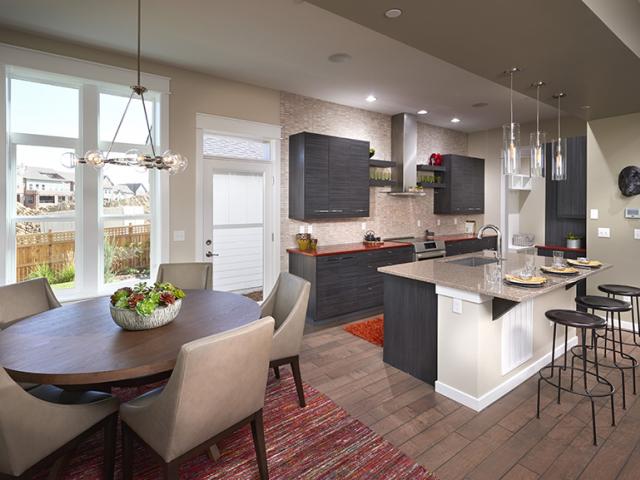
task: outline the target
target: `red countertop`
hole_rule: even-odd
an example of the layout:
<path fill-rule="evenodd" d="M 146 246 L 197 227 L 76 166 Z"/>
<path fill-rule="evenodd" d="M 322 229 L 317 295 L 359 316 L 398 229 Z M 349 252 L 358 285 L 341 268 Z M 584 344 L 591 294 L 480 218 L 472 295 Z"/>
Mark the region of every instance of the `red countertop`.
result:
<path fill-rule="evenodd" d="M 446 242 L 455 242 L 472 240 L 477 239 L 477 234 L 452 234 L 448 235 L 436 235 L 433 240 L 438 240 Z M 491 237 L 496 235 L 489 234 L 484 237 Z"/>
<path fill-rule="evenodd" d="M 567 252 L 574 252 L 580 254 L 586 254 L 586 249 L 580 248 L 569 248 L 564 246 L 544 245 L 535 245 L 535 248 L 543 250 L 551 250 Z"/>
<path fill-rule="evenodd" d="M 290 253 L 316 257 L 321 256 L 326 256 L 352 253 L 370 251 L 389 249 L 411 246 L 413 245 L 409 243 L 399 242 L 385 242 L 377 246 L 365 246 L 362 242 L 356 243 L 344 244 L 320 246 L 315 250 L 302 251 L 297 248 L 288 248 L 286 252 Z"/>

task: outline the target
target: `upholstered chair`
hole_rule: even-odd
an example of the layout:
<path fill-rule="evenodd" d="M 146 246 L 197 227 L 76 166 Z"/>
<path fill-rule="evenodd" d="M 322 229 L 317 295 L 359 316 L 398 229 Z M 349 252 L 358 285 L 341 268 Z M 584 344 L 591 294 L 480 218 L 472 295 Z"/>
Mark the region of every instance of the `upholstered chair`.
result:
<path fill-rule="evenodd" d="M 0 304 L 2 307 L 0 310 L 0 330 L 4 329 L 16 322 L 30 316 L 61 306 L 54 294 L 48 282 L 44 277 L 0 287 Z"/>
<path fill-rule="evenodd" d="M 61 467 L 64 463 L 65 456 L 73 451 L 79 443 L 100 429 L 103 429 L 105 442 L 103 475 L 105 479 L 112 479 L 114 475 L 115 449 L 118 403 L 116 398 L 102 392 L 67 392 L 52 386 L 39 386 L 27 392 L 14 382 L 4 369 L 0 367 L 0 479 L 30 479 L 35 472 L 53 464 L 54 476 L 62 476 Z"/>
<path fill-rule="evenodd" d="M 123 429 L 123 471 L 125 480 L 132 479 L 133 451 L 134 440 L 146 445 L 160 462 L 166 479 L 178 479 L 179 465 L 192 457 L 208 451 L 210 447 L 239 428 L 247 424 L 251 424 L 261 480 L 268 480 L 268 475 L 262 413 L 269 367 L 269 357 L 272 343 L 274 320 L 268 317 L 231 331 L 197 340 L 183 345 L 171 376 L 166 385 L 122 405 L 120 411 Z"/>
<path fill-rule="evenodd" d="M 272 316 L 275 320 L 275 328 L 270 365 L 274 370 L 276 377 L 280 378 L 279 367 L 287 364 L 291 365 L 301 408 L 306 405 L 299 364 L 299 357 L 304 329 L 310 291 L 310 282 L 286 272 L 282 272 L 274 288 L 268 298 L 262 303 L 262 316 Z"/>
<path fill-rule="evenodd" d="M 169 282 L 182 289 L 203 290 L 211 290 L 213 281 L 212 264 L 209 262 L 193 262 L 191 263 L 172 263 L 160 264 L 156 281 L 161 283 L 164 282 Z"/>

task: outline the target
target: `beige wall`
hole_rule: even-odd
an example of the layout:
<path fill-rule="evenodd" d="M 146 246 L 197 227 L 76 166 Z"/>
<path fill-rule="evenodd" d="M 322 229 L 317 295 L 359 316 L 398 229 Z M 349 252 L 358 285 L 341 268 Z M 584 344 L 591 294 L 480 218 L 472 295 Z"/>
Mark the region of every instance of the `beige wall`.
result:
<path fill-rule="evenodd" d="M 213 114 L 279 125 L 280 94 L 276 91 L 218 78 L 166 65 L 143 61 L 142 67 L 145 72 L 171 77 L 170 114 L 170 145 L 172 149 L 186 155 L 191 162 L 187 171 L 170 179 L 171 206 L 170 211 L 170 229 L 185 231 L 186 237 L 184 242 L 171 242 L 171 261 L 186 261 L 195 259 L 195 224 L 202 219 L 195 218 L 196 184 L 194 163 L 196 158 L 195 122 L 197 113 Z M 36 36 L 0 27 L 0 42 L 125 68 L 135 69 L 136 65 L 133 57 Z"/>
<path fill-rule="evenodd" d="M 500 196 L 495 192 L 500 192 L 501 186 L 501 166 L 502 128 L 469 134 L 469 155 L 485 158 L 486 165 L 485 174 L 485 218 L 486 222 L 500 224 Z M 536 235 L 536 243 L 544 243 L 545 226 L 545 183 L 543 179 L 534 179 L 532 191 L 513 191 L 508 193 L 506 209 L 508 213 L 519 214 L 520 232 L 509 233 L 532 233 Z M 586 135 L 586 122 L 572 117 L 562 117 L 562 135 L 568 137 Z M 553 120 L 541 121 L 541 129 L 547 133 L 546 141 L 551 142 L 557 129 L 557 122 Z M 521 124 L 521 145 L 528 145 L 530 133 L 535 132 L 536 127 L 535 123 Z"/>
<path fill-rule="evenodd" d="M 588 284 L 591 292 L 597 292 L 596 285 L 604 283 L 614 283 L 640 286 L 640 240 L 634 240 L 634 229 L 640 229 L 640 220 L 624 219 L 624 211 L 626 207 L 640 208 L 640 196 L 624 197 L 618 189 L 618 175 L 623 168 L 630 165 L 640 166 L 640 113 L 603 119 L 589 122 L 587 136 L 588 179 L 587 184 L 587 209 L 599 209 L 599 220 L 587 220 L 587 237 L 589 257 L 613 264 L 613 268 L 598 275 Z M 600 227 L 607 227 L 611 229 L 611 238 L 598 238 L 596 230 Z"/>
<path fill-rule="evenodd" d="M 283 128 L 282 153 L 281 242 L 283 250 L 295 244 L 295 236 L 301 225 L 306 227 L 307 223 L 288 219 L 288 139 L 290 135 L 303 131 L 366 140 L 376 149 L 375 158 L 389 160 L 391 155 L 391 116 L 331 103 L 288 93 L 281 93 L 281 124 Z M 329 244 L 357 242 L 363 238 L 362 222 L 366 222 L 366 229 L 373 229 L 378 236 L 387 237 L 423 234 L 426 228 L 442 233 L 464 232 L 464 220 L 468 218 L 476 220 L 479 225 L 482 221 L 482 215 L 470 216 L 433 215 L 433 190 L 428 189 L 425 197 L 395 197 L 387 195 L 388 187 L 370 188 L 370 217 L 337 221 L 316 221 L 312 223 L 314 236 L 318 238 L 320 244 Z M 433 152 L 467 154 L 467 134 L 420 123 L 418 129 L 418 160 L 426 158 Z M 288 268 L 286 255 L 282 263 L 284 269 Z M 422 226 L 416 226 L 419 219 Z M 453 223 L 457 217 L 458 224 Z M 437 225 L 438 218 L 441 224 Z"/>

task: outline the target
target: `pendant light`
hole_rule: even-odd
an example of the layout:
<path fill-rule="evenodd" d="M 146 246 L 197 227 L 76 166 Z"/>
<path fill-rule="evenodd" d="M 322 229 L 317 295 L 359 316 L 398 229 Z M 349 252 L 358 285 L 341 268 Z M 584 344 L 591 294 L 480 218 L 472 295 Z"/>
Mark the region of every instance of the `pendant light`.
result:
<path fill-rule="evenodd" d="M 137 21 L 137 83 L 130 87 L 132 91 L 114 135 L 107 151 L 93 150 L 87 151 L 83 157 L 78 158 L 73 154 L 64 154 L 62 161 L 63 166 L 70 168 L 75 168 L 76 164 L 89 164 L 96 168 L 100 168 L 107 164 L 111 164 L 127 166 L 135 166 L 144 170 L 152 169 L 163 170 L 171 174 L 179 173 L 185 170 L 188 162 L 186 157 L 168 150 L 159 155 L 154 144 L 152 129 L 149 120 L 144 98 L 147 88 L 141 85 L 141 0 L 138 0 Z M 152 154 L 143 154 L 134 149 L 127 151 L 123 157 L 112 158 L 111 153 L 131 103 L 135 96 L 139 99 L 143 109 L 146 126 L 147 140 Z"/>
<path fill-rule="evenodd" d="M 513 175 L 519 173 L 520 161 L 520 125 L 514 122 L 513 107 L 513 74 L 521 70 L 517 67 L 514 67 L 504 72 L 509 75 L 510 81 L 510 123 L 503 125 L 503 173 L 506 175 Z"/>
<path fill-rule="evenodd" d="M 552 180 L 557 181 L 565 181 L 567 178 L 567 162 L 566 139 L 563 139 L 561 135 L 561 99 L 567 95 L 562 92 L 553 95 L 553 98 L 557 100 L 558 124 L 558 130 L 557 137 L 553 144 L 552 171 Z"/>
<path fill-rule="evenodd" d="M 530 162 L 530 177 L 545 177 L 545 143 L 546 137 L 545 132 L 540 130 L 540 123 L 539 100 L 540 88 L 546 84 L 542 81 L 538 81 L 531 85 L 536 88 L 536 131 L 530 134 L 530 147 L 531 151 Z"/>

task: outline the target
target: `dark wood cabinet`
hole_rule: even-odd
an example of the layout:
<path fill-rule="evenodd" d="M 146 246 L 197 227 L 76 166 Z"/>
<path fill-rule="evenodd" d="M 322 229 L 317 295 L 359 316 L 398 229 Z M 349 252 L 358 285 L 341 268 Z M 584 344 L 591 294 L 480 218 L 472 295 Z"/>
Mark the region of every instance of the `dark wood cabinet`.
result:
<path fill-rule="evenodd" d="M 488 236 L 481 239 L 471 239 L 460 241 L 446 241 L 445 244 L 446 257 L 476 252 L 479 252 L 486 249 L 491 250 L 497 250 L 497 236 Z"/>
<path fill-rule="evenodd" d="M 289 137 L 289 218 L 300 220 L 331 218 L 363 217 L 369 215 L 369 142 L 303 132 Z"/>
<path fill-rule="evenodd" d="M 434 214 L 479 214 L 484 213 L 484 159 L 449 154 L 443 156 L 443 164 L 446 173 L 443 174 L 444 188 L 434 190 Z"/>
<path fill-rule="evenodd" d="M 313 256 L 294 253 L 289 253 L 289 269 L 291 273 L 306 279 L 312 284 L 307 318 L 313 322 L 341 319 L 349 315 L 356 316 L 358 312 L 381 311 L 383 303 L 383 275 L 377 271 L 379 267 L 410 262 L 413 260 L 413 246 L 402 247 L 324 256 Z"/>
<path fill-rule="evenodd" d="M 567 179 L 561 182 L 557 182 L 557 195 L 556 212 L 558 218 L 581 219 L 586 219 L 586 195 L 587 173 L 586 150 L 586 141 L 585 137 L 576 137 L 567 139 L 566 151 L 567 167 Z"/>

